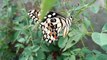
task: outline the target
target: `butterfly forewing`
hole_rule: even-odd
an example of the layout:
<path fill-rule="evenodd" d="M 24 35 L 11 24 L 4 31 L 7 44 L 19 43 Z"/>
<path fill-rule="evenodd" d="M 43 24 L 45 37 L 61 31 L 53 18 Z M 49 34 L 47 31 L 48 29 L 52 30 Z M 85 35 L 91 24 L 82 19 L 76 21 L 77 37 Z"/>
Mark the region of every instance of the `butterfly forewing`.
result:
<path fill-rule="evenodd" d="M 39 19 L 40 12 L 36 10 L 30 10 L 28 14 L 30 17 L 31 19 L 32 17 L 32 21 L 31 24 L 35 24 Z"/>

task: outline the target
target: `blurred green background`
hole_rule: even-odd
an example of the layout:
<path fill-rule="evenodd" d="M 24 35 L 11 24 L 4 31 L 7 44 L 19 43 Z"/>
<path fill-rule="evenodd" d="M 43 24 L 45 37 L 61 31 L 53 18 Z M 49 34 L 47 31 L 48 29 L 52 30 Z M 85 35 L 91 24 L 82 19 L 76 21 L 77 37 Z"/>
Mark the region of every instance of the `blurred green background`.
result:
<path fill-rule="evenodd" d="M 89 1 L 91 0 L 49 0 L 51 1 L 45 0 L 0 0 L 0 60 L 107 60 L 107 0 L 95 0 Z M 30 22 L 31 18 L 27 15 L 28 11 L 33 9 L 40 9 L 44 11 L 41 11 L 42 17 L 46 14 L 46 12 L 51 10 L 61 14 L 62 15 L 67 16 L 65 17 L 71 16 L 73 17 L 72 26 L 70 27 L 70 31 L 68 35 L 64 38 L 65 37 L 60 36 L 58 41 L 54 42 L 53 44 L 49 44 L 42 39 L 42 38 L 41 28 L 39 28 L 37 23 L 35 26 L 31 26 Z"/>

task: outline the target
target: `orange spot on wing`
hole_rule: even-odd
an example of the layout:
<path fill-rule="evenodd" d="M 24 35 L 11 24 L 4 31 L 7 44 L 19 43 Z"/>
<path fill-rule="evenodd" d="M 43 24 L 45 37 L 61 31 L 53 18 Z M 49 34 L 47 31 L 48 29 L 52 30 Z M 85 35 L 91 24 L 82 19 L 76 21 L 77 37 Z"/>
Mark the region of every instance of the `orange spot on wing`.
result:
<path fill-rule="evenodd" d="M 53 37 L 56 39 L 59 37 L 55 36 Z"/>

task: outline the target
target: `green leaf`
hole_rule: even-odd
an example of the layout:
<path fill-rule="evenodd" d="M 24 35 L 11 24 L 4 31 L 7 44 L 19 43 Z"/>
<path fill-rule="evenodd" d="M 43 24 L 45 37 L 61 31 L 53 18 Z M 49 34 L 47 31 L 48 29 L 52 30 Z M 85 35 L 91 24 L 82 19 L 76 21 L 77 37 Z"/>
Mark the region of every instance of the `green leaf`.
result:
<path fill-rule="evenodd" d="M 59 56 L 58 55 L 57 60 L 63 60 L 63 56 Z"/>
<path fill-rule="evenodd" d="M 69 40 L 68 40 L 66 45 L 63 51 L 67 50 L 68 49 L 74 45 L 82 38 L 83 34 L 81 34 L 80 32 L 74 36 L 69 38 Z M 76 31 L 76 33 L 77 33 L 77 32 Z"/>
<path fill-rule="evenodd" d="M 59 48 L 52 44 L 51 43 L 48 47 L 50 51 L 58 51 L 59 49 Z"/>
<path fill-rule="evenodd" d="M 89 54 L 85 57 L 88 59 L 85 60 L 106 60 L 107 59 L 107 55 L 106 54 L 102 54 L 101 52 L 97 50 L 94 50 L 92 51 L 93 53 L 94 54 L 90 53 L 91 54 L 87 53 Z"/>
<path fill-rule="evenodd" d="M 93 4 L 90 8 L 90 10 L 94 13 L 98 13 L 98 12 L 100 9 L 100 5 L 96 4 Z"/>
<path fill-rule="evenodd" d="M 68 40 L 67 36 L 66 38 L 62 37 L 61 36 L 58 42 L 58 46 L 61 48 L 64 48 L 65 47 Z"/>
<path fill-rule="evenodd" d="M 94 50 L 93 53 L 88 53 L 86 56 L 85 60 L 106 60 L 107 59 L 107 55 L 106 54 L 102 54 L 102 53 L 96 50 Z"/>
<path fill-rule="evenodd" d="M 39 60 L 41 60 L 45 59 L 45 55 L 43 51 L 41 50 L 40 49 L 37 53 L 37 59 Z"/>
<path fill-rule="evenodd" d="M 71 55 L 69 59 L 70 60 L 76 60 L 75 55 Z"/>
<path fill-rule="evenodd" d="M 40 14 L 41 12 L 41 16 L 40 19 L 44 19 L 43 18 L 52 7 L 54 7 L 55 4 L 57 0 L 42 0 L 41 9 Z"/>
<path fill-rule="evenodd" d="M 79 48 L 75 48 L 77 49 L 74 49 L 70 51 L 71 53 L 77 55 L 75 54 L 80 54 L 81 53 L 81 49 Z"/>
<path fill-rule="evenodd" d="M 107 23 L 103 26 L 102 31 L 103 32 L 107 32 Z"/>
<path fill-rule="evenodd" d="M 64 59 L 62 60 L 69 60 L 69 57 L 64 57 Z"/>
<path fill-rule="evenodd" d="M 14 36 L 14 40 L 15 40 L 19 37 L 20 33 L 20 31 L 16 31 L 18 32 L 15 32 Z"/>
<path fill-rule="evenodd" d="M 96 60 L 107 60 L 107 55 L 103 54 L 100 54 L 97 58 Z"/>
<path fill-rule="evenodd" d="M 95 43 L 101 46 L 106 45 L 107 45 L 107 34 L 103 33 L 94 32 L 93 34 L 92 32 L 92 38 Z"/>
<path fill-rule="evenodd" d="M 24 50 L 22 54 L 24 56 L 28 56 L 28 57 L 32 55 L 32 50 L 31 46 L 27 46 L 29 47 L 24 48 Z"/>
<path fill-rule="evenodd" d="M 97 50 L 93 50 L 92 53 L 93 51 L 96 57 L 96 60 L 106 60 L 107 59 L 107 55 L 106 54 L 102 54 L 101 52 Z"/>
<path fill-rule="evenodd" d="M 38 37 L 41 38 L 42 36 L 42 31 L 40 29 L 38 32 Z"/>
<path fill-rule="evenodd" d="M 103 45 L 102 48 L 104 50 L 107 52 L 107 45 Z"/>
<path fill-rule="evenodd" d="M 22 56 L 18 59 L 21 60 L 28 60 L 29 56 Z"/>
<path fill-rule="evenodd" d="M 40 48 L 40 46 L 34 46 L 32 52 L 37 52 Z"/>
<path fill-rule="evenodd" d="M 90 50 L 86 48 L 82 48 L 82 52 L 86 54 L 91 53 L 91 51 Z"/>
<path fill-rule="evenodd" d="M 83 22 L 87 28 L 91 25 L 91 22 L 87 19 L 89 18 L 84 17 L 84 21 Z"/>
<path fill-rule="evenodd" d="M 96 60 L 96 56 L 91 55 L 93 54 L 88 54 L 85 59 L 86 60 Z"/>
<path fill-rule="evenodd" d="M 76 10 L 77 13 L 74 15 L 77 16 L 84 11 L 90 6 L 97 1 L 95 0 L 94 0 L 90 3 L 82 5 L 84 6 L 79 6 L 73 10 Z"/>
<path fill-rule="evenodd" d="M 24 45 L 22 44 L 17 43 L 15 46 L 15 47 L 24 48 Z"/>
<path fill-rule="evenodd" d="M 100 45 L 100 33 L 96 32 L 95 32 L 93 33 L 92 34 L 92 38 L 94 42 Z"/>
<path fill-rule="evenodd" d="M 72 31 L 68 33 L 68 36 L 71 37 L 75 35 L 76 31 L 74 28 Z"/>
<path fill-rule="evenodd" d="M 63 52 L 62 55 L 66 56 L 70 56 L 71 54 L 71 53 L 67 51 L 68 52 Z"/>
<path fill-rule="evenodd" d="M 41 46 L 41 50 L 47 52 L 49 52 L 49 48 L 44 44 L 42 45 Z"/>
<path fill-rule="evenodd" d="M 3 4 L 8 5 L 9 4 L 9 0 L 3 0 Z"/>
<path fill-rule="evenodd" d="M 24 29 L 20 26 L 16 26 L 12 28 L 15 30 L 22 30 Z"/>
<path fill-rule="evenodd" d="M 31 55 L 28 60 L 33 60 L 33 56 Z"/>
<path fill-rule="evenodd" d="M 52 55 L 49 55 L 47 58 L 47 60 L 52 60 Z"/>
<path fill-rule="evenodd" d="M 107 34 L 106 33 L 102 33 L 101 32 L 100 37 L 101 42 L 99 42 L 103 45 L 101 46 L 106 45 L 107 45 Z"/>
<path fill-rule="evenodd" d="M 69 55 L 71 56 L 64 57 L 64 60 L 76 60 L 75 55 Z"/>
<path fill-rule="evenodd" d="M 12 15 L 12 7 L 8 7 L 7 11 L 8 9 L 8 17 L 11 17 Z"/>
<path fill-rule="evenodd" d="M 26 41 L 24 38 L 23 38 L 21 38 L 16 41 L 23 43 Z"/>

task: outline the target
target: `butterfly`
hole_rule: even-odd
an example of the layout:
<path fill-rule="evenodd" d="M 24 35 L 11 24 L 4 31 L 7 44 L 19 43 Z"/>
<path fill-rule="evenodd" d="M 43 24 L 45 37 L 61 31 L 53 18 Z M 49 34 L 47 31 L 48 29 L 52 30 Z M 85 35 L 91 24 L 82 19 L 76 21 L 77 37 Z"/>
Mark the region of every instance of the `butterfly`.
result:
<path fill-rule="evenodd" d="M 69 31 L 70 25 L 71 27 L 72 17 L 67 17 L 67 18 L 55 12 L 51 11 L 47 13 L 45 17 L 44 17 L 42 22 L 40 24 L 42 31 L 43 35 L 43 39 L 48 42 L 51 43 L 57 40 L 58 40 L 60 32 L 63 31 L 63 36 L 67 35 Z M 40 13 L 40 12 L 41 11 L 37 10 L 33 9 L 35 10 L 30 10 L 28 14 L 32 19 L 32 22 L 30 23 L 34 24 L 39 21 Z"/>

